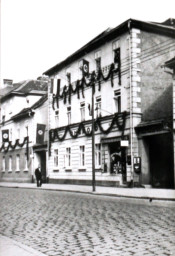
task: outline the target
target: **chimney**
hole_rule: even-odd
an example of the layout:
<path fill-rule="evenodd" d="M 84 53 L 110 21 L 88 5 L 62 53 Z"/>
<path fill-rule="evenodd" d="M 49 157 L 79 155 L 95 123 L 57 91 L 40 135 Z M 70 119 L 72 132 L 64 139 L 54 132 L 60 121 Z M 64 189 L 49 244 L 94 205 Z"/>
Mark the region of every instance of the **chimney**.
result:
<path fill-rule="evenodd" d="M 3 79 L 3 88 L 9 87 L 13 87 L 13 80 L 9 79 Z"/>
<path fill-rule="evenodd" d="M 174 18 L 170 18 L 168 19 L 161 24 L 168 26 L 175 27 L 175 19 Z"/>

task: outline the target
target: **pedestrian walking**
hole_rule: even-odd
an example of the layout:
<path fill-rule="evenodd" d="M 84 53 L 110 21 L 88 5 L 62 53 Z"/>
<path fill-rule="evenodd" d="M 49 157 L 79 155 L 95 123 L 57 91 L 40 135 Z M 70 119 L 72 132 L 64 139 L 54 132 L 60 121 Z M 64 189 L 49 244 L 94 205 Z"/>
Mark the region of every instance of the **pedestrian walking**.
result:
<path fill-rule="evenodd" d="M 41 187 L 42 185 L 42 175 L 40 165 L 39 167 L 35 169 L 35 174 L 37 182 L 37 187 Z"/>

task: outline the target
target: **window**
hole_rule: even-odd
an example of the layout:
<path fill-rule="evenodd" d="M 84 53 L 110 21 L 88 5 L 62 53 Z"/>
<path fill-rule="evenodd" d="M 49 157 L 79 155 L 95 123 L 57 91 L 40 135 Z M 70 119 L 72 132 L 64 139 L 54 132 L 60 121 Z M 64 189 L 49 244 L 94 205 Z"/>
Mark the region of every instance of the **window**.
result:
<path fill-rule="evenodd" d="M 12 171 L 12 156 L 9 156 L 9 171 Z"/>
<path fill-rule="evenodd" d="M 17 128 L 17 139 L 20 139 L 20 128 Z"/>
<path fill-rule="evenodd" d="M 54 149 L 54 167 L 58 167 L 58 149 Z"/>
<path fill-rule="evenodd" d="M 95 54 L 96 68 L 97 71 L 99 71 L 101 67 L 101 51 L 99 50 L 100 51 L 96 51 Z"/>
<path fill-rule="evenodd" d="M 99 167 L 100 165 L 101 167 L 101 144 L 96 144 L 95 147 L 95 166 Z"/>
<path fill-rule="evenodd" d="M 114 41 L 112 45 L 113 51 L 113 57 L 115 65 L 115 68 L 119 68 L 120 62 L 120 40 L 119 39 L 115 41 Z"/>
<path fill-rule="evenodd" d="M 97 97 L 96 99 L 95 108 L 96 114 L 96 118 L 99 117 L 101 117 L 101 97 Z"/>
<path fill-rule="evenodd" d="M 16 155 L 16 171 L 19 171 L 20 169 L 20 155 Z"/>
<path fill-rule="evenodd" d="M 65 161 L 65 165 L 66 167 L 71 166 L 71 148 L 69 147 L 70 148 L 66 148 L 66 152 Z"/>
<path fill-rule="evenodd" d="M 27 154 L 25 154 L 25 170 L 28 170 L 28 163 Z"/>
<path fill-rule="evenodd" d="M 59 125 L 59 110 L 56 110 L 55 113 L 55 126 L 58 127 Z"/>
<path fill-rule="evenodd" d="M 120 40 L 119 39 L 117 40 L 112 43 L 112 47 L 113 51 L 114 51 L 120 47 Z"/>
<path fill-rule="evenodd" d="M 12 129 L 10 129 L 10 133 L 9 140 L 12 141 L 13 140 L 12 133 Z"/>
<path fill-rule="evenodd" d="M 85 119 L 85 102 L 81 102 L 83 103 L 80 103 L 80 109 L 81 117 L 81 121 L 84 121 Z"/>
<path fill-rule="evenodd" d="M 85 166 L 85 146 L 80 146 L 80 159 L 79 157 L 80 160 L 79 165 L 81 166 Z"/>
<path fill-rule="evenodd" d="M 117 113 L 121 112 L 121 94 L 120 90 L 116 90 L 118 91 L 114 91 L 114 99 L 115 111 L 114 109 L 115 113 Z"/>
<path fill-rule="evenodd" d="M 5 160 L 5 156 L 3 156 L 2 166 L 4 173 L 6 168 Z"/>
<path fill-rule="evenodd" d="M 68 121 L 68 125 L 71 124 L 71 106 L 70 106 L 68 107 L 67 108 L 67 113 Z"/>

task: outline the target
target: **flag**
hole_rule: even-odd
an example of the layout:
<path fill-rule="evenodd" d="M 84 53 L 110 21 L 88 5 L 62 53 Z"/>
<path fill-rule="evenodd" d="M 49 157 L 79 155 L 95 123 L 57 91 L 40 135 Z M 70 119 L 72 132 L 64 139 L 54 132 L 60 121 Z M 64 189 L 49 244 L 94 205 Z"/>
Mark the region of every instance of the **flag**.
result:
<path fill-rule="evenodd" d="M 50 93 L 53 93 L 54 81 L 54 79 L 51 79 L 51 82 Z"/>
<path fill-rule="evenodd" d="M 51 79 L 51 84 L 50 93 L 57 95 L 59 94 L 60 88 L 60 79 Z"/>
<path fill-rule="evenodd" d="M 83 75 L 85 75 L 85 76 L 89 74 L 89 62 L 88 61 L 83 59 L 83 63 L 82 67 Z"/>
<path fill-rule="evenodd" d="M 37 124 L 36 137 L 36 143 L 39 144 L 43 144 L 44 142 L 44 137 L 46 125 L 42 124 Z"/>
<path fill-rule="evenodd" d="M 2 141 L 4 142 L 8 142 L 9 140 L 9 130 L 2 130 Z"/>
<path fill-rule="evenodd" d="M 114 50 L 114 63 L 120 63 L 120 48 L 118 48 Z"/>

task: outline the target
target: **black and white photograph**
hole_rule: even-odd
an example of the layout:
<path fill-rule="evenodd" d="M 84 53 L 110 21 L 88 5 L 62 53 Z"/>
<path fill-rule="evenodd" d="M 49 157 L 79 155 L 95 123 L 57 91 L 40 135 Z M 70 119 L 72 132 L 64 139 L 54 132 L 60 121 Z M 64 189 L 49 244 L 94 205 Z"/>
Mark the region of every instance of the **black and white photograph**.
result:
<path fill-rule="evenodd" d="M 160 1 L 156 0 L 107 0 L 0 0 L 0 153 L 0 256 L 175 256 L 175 10 L 175 0 Z"/>

